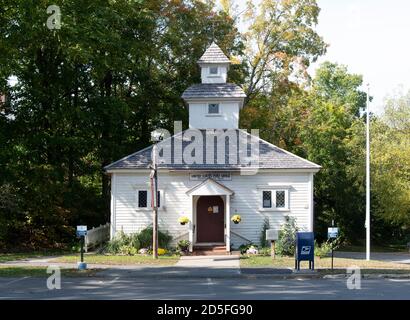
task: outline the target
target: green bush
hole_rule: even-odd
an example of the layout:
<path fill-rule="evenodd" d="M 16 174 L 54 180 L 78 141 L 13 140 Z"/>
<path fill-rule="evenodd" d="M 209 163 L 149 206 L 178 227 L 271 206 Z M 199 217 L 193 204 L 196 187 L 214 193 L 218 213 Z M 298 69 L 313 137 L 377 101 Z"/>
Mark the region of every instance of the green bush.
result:
<path fill-rule="evenodd" d="M 132 246 L 133 245 L 122 245 L 119 249 L 119 253 L 125 255 L 136 255 L 138 253 L 138 249 L 137 248 Z"/>
<path fill-rule="evenodd" d="M 149 228 L 144 229 L 139 233 L 135 233 L 127 235 L 122 231 L 118 232 L 116 236 L 111 240 L 107 244 L 104 251 L 111 254 L 116 254 L 133 255 L 137 254 L 140 248 L 152 248 L 152 239 L 153 233 L 152 228 L 148 227 Z M 158 234 L 159 243 L 159 247 L 163 248 L 167 248 L 172 238 L 167 232 L 163 232 L 159 231 Z"/>
<path fill-rule="evenodd" d="M 271 248 L 267 247 L 262 247 L 264 248 L 260 248 L 259 251 L 259 255 L 266 256 L 270 256 L 271 254 Z"/>
<path fill-rule="evenodd" d="M 268 243 L 266 239 L 266 230 L 270 229 L 269 219 L 266 216 L 265 218 L 262 227 L 262 228 L 260 236 L 260 245 L 261 247 L 265 247 L 269 244 Z"/>
<path fill-rule="evenodd" d="M 282 227 L 279 233 L 279 238 L 276 244 L 275 250 L 278 255 L 285 256 L 292 256 L 295 254 L 296 240 L 296 233 L 298 230 L 295 218 L 289 217 L 286 222 Z"/>
<path fill-rule="evenodd" d="M 152 227 L 148 227 L 140 231 L 137 237 L 141 248 L 152 248 L 152 245 L 153 231 Z M 159 246 L 163 248 L 168 248 L 169 246 L 170 241 L 172 240 L 172 236 L 167 232 L 158 231 L 158 238 Z"/>
<path fill-rule="evenodd" d="M 315 256 L 317 256 L 321 258 L 327 257 L 330 253 L 332 249 L 332 239 L 331 241 L 330 239 L 325 242 L 324 242 L 319 246 L 315 240 Z M 338 239 L 334 239 L 333 242 L 333 249 L 335 250 L 338 248 L 339 244 L 339 243 Z"/>
<path fill-rule="evenodd" d="M 189 240 L 180 240 L 177 245 L 178 249 L 182 251 L 188 251 L 190 244 L 191 244 Z"/>
<path fill-rule="evenodd" d="M 107 243 L 105 251 L 112 254 L 117 254 L 121 252 L 120 248 L 123 246 L 129 245 L 130 243 L 130 236 L 126 235 L 123 231 L 120 231 L 116 236 Z"/>
<path fill-rule="evenodd" d="M 258 246 L 252 243 L 248 243 L 250 244 L 243 244 L 238 247 L 240 248 L 238 248 L 241 253 L 241 254 L 245 254 L 247 250 L 251 247 L 255 247 L 257 248 Z"/>

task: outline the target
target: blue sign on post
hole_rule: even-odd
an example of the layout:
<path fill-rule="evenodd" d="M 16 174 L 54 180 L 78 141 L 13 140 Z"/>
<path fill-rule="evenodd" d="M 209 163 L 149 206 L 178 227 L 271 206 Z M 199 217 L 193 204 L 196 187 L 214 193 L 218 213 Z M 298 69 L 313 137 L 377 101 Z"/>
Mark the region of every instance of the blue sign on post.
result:
<path fill-rule="evenodd" d="M 81 225 L 77 226 L 77 228 L 76 233 L 77 237 L 81 237 L 86 235 L 87 233 L 87 226 L 83 225 Z"/>
<path fill-rule="evenodd" d="M 338 237 L 339 232 L 339 228 L 335 227 L 329 227 L 328 230 L 328 239 L 333 239 Z"/>
<path fill-rule="evenodd" d="M 300 270 L 300 261 L 309 261 L 309 269 L 314 270 L 314 232 L 296 232 L 296 241 L 295 264 L 295 269 Z"/>

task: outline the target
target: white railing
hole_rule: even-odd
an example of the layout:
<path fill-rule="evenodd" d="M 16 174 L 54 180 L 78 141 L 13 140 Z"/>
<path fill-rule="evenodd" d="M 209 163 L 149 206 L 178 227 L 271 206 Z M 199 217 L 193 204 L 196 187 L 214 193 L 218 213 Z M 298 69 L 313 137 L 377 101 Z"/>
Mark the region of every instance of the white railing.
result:
<path fill-rule="evenodd" d="M 93 247 L 104 242 L 108 241 L 110 237 L 110 224 L 108 223 L 104 225 L 101 225 L 98 227 L 87 230 L 87 233 L 85 237 L 85 252 L 87 252 L 90 247 Z"/>

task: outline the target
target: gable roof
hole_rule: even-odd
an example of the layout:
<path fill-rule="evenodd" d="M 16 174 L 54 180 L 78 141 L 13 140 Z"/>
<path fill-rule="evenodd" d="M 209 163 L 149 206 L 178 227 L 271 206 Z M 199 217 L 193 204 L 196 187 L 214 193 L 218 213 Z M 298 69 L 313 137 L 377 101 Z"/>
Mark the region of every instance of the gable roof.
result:
<path fill-rule="evenodd" d="M 190 189 L 185 193 L 188 195 L 232 195 L 235 193 L 231 189 L 218 182 L 211 178 L 207 178 L 207 179 L 195 186 Z"/>
<path fill-rule="evenodd" d="M 206 84 L 195 84 L 190 87 L 183 92 L 182 97 L 183 99 L 204 98 L 242 98 L 246 97 L 246 95 L 242 88 L 235 84 L 228 83 Z"/>
<path fill-rule="evenodd" d="M 207 139 L 214 139 L 226 132 L 226 130 L 203 130 L 189 129 L 158 143 L 159 149 L 164 148 L 158 167 L 159 169 L 180 170 L 241 170 L 249 168 L 249 165 L 241 163 L 240 157 L 243 152 L 237 145 L 231 145 L 235 153 L 230 160 L 228 151 L 218 157 L 217 147 L 214 147 L 214 161 L 207 161 Z M 259 155 L 256 166 L 252 166 L 252 169 L 304 169 L 316 171 L 322 167 L 314 163 L 304 159 L 278 147 L 262 139 L 254 137 L 253 143 L 258 143 L 259 151 Z M 108 171 L 113 170 L 146 169 L 150 168 L 151 163 L 152 145 L 144 149 L 123 158 L 103 168 Z M 176 159 L 173 153 L 180 154 L 186 152 L 192 154 L 192 148 L 196 140 L 186 137 L 196 133 L 203 137 L 197 141 L 202 143 L 202 163 L 188 163 L 182 159 Z M 245 133 L 249 138 L 251 135 L 239 129 L 229 129 L 234 130 L 239 141 L 240 137 L 239 132 Z M 182 150 L 177 152 L 175 147 L 177 143 L 182 146 Z M 247 153 L 249 154 L 251 150 L 250 142 L 247 146 Z M 225 139 L 225 150 L 230 147 Z M 170 154 L 169 156 L 165 154 L 167 147 Z M 212 136 L 209 132 L 213 132 Z"/>
<path fill-rule="evenodd" d="M 214 41 L 207 49 L 205 52 L 197 62 L 200 64 L 203 63 L 230 63 L 230 61 L 228 58 L 220 48 Z"/>

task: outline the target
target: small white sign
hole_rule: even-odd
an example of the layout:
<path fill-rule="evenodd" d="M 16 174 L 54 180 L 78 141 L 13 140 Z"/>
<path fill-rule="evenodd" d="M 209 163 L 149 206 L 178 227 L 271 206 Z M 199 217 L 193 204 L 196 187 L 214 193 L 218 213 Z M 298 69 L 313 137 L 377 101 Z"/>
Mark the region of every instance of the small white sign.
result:
<path fill-rule="evenodd" d="M 231 175 L 229 172 L 223 172 L 219 173 L 191 173 L 190 176 L 190 180 L 197 181 L 201 181 L 210 178 L 217 181 L 227 181 L 232 180 Z"/>
<path fill-rule="evenodd" d="M 217 206 L 213 206 L 213 213 L 219 213 L 219 207 Z"/>
<path fill-rule="evenodd" d="M 87 226 L 85 225 L 78 225 L 77 227 L 77 231 L 87 231 Z"/>
<path fill-rule="evenodd" d="M 270 229 L 266 230 L 266 240 L 271 241 L 279 240 L 278 239 L 278 230 L 274 229 Z"/>

